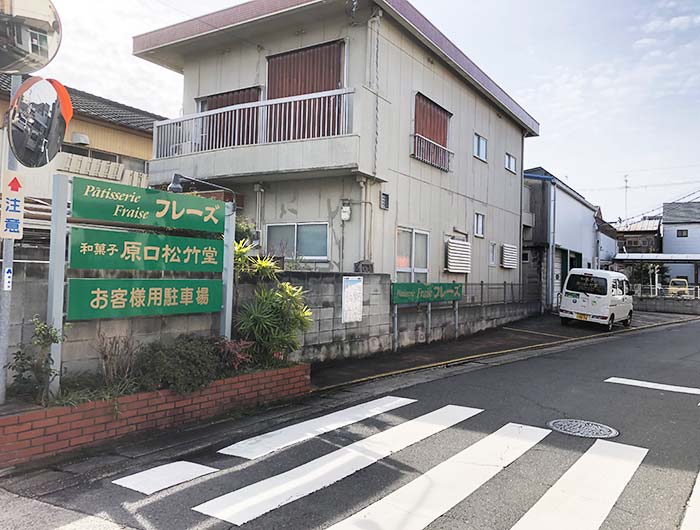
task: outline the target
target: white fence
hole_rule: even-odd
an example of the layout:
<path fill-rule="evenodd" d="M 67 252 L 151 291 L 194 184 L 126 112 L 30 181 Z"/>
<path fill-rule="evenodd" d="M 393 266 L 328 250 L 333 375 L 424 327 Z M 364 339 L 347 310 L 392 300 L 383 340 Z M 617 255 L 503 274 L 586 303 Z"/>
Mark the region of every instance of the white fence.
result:
<path fill-rule="evenodd" d="M 156 122 L 154 128 L 154 159 L 179 156 L 225 148 L 337 136 L 351 133 L 351 116 L 353 89 L 341 89 L 331 91 L 230 106 L 176 119 Z"/>
<path fill-rule="evenodd" d="M 637 285 L 635 288 L 635 293 L 639 296 L 653 298 L 669 298 L 693 300 L 700 299 L 700 286 L 675 287 L 667 286 Z"/>

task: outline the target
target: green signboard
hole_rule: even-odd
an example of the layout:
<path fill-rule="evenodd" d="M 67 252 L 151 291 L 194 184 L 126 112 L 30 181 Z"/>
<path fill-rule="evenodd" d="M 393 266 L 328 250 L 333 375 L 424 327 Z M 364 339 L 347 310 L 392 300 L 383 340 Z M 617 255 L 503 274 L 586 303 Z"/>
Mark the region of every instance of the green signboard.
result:
<path fill-rule="evenodd" d="M 217 273 L 223 271 L 223 240 L 178 237 L 138 232 L 123 232 L 77 228 L 71 228 L 70 247 L 70 267 L 74 269 L 138 270 L 153 271 L 189 271 Z"/>
<path fill-rule="evenodd" d="M 433 283 L 429 284 L 417 283 L 392 283 L 391 290 L 391 303 L 396 304 L 425 303 L 435 302 L 458 301 L 462 299 L 463 289 L 463 285 L 455 283 Z"/>
<path fill-rule="evenodd" d="M 100 220 L 181 229 L 220 233 L 224 232 L 225 203 L 192 195 L 170 193 L 151 189 L 129 186 L 102 181 L 73 177 L 72 216 L 79 219 Z"/>
<path fill-rule="evenodd" d="M 193 279 L 70 279 L 68 291 L 68 313 L 67 317 L 68 321 L 148 316 L 220 312 L 222 304 L 222 284 L 221 280 Z"/>

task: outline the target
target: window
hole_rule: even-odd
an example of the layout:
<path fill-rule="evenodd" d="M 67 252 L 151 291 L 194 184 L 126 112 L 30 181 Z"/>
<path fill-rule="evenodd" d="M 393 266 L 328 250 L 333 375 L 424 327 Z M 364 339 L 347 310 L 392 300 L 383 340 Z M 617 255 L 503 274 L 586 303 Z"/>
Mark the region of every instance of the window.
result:
<path fill-rule="evenodd" d="M 145 161 L 140 159 L 124 156 L 120 156 L 120 161 L 124 166 L 126 170 L 135 171 L 145 173 L 146 171 L 146 167 Z"/>
<path fill-rule="evenodd" d="M 637 240 L 629 240 L 629 246 L 634 247 L 638 247 L 639 245 L 639 241 Z"/>
<path fill-rule="evenodd" d="M 489 265 L 494 266 L 497 264 L 497 243 L 493 242 L 489 242 Z"/>
<path fill-rule="evenodd" d="M 475 133 L 474 138 L 473 153 L 475 157 L 485 162 L 487 161 L 487 139 Z"/>
<path fill-rule="evenodd" d="M 580 293 L 598 295 L 606 295 L 608 288 L 607 279 L 602 277 L 598 277 L 587 275 L 574 274 L 570 276 L 566 286 L 566 290 Z M 615 283 L 618 280 L 614 280 Z"/>
<path fill-rule="evenodd" d="M 381 209 L 388 210 L 389 208 L 389 198 L 390 198 L 388 193 L 381 192 L 380 195 L 380 202 L 379 206 Z"/>
<path fill-rule="evenodd" d="M 505 156 L 505 168 L 513 173 L 516 173 L 517 169 L 517 163 L 516 158 L 508 153 L 506 153 Z"/>
<path fill-rule="evenodd" d="M 299 224 L 271 224 L 267 226 L 267 252 L 273 255 L 294 259 L 300 259 L 310 261 L 328 261 L 328 223 L 301 223 Z"/>
<path fill-rule="evenodd" d="M 530 261 L 530 256 L 529 252 L 526 251 L 522 253 L 522 262 L 525 263 L 529 263 Z"/>
<path fill-rule="evenodd" d="M 677 230 L 677 238 L 687 238 L 689 234 L 689 231 L 686 229 L 679 229 L 681 230 Z"/>
<path fill-rule="evenodd" d="M 474 218 L 474 237 L 484 237 L 484 227 L 485 215 L 480 213 L 475 213 Z"/>
<path fill-rule="evenodd" d="M 68 143 L 64 143 L 61 147 L 62 152 L 78 155 L 90 158 L 123 164 L 125 169 L 145 173 L 146 171 L 146 161 L 141 159 L 96 150 Z"/>
<path fill-rule="evenodd" d="M 114 154 L 99 151 L 91 150 L 91 155 L 90 153 L 91 158 L 112 162 L 118 162 L 118 156 Z"/>
<path fill-rule="evenodd" d="M 417 230 L 400 228 L 397 232 L 397 240 L 396 277 L 398 282 L 420 282 L 427 283 L 428 277 L 429 233 Z"/>
<path fill-rule="evenodd" d="M 31 52 L 34 54 L 39 55 L 45 58 L 49 58 L 49 51 L 47 34 L 38 30 L 29 30 L 29 34 L 31 45 Z"/>
<path fill-rule="evenodd" d="M 415 114 L 413 152 L 415 158 L 445 171 L 449 171 L 452 153 L 448 149 L 448 140 L 449 124 L 452 114 L 419 92 L 415 97 Z"/>

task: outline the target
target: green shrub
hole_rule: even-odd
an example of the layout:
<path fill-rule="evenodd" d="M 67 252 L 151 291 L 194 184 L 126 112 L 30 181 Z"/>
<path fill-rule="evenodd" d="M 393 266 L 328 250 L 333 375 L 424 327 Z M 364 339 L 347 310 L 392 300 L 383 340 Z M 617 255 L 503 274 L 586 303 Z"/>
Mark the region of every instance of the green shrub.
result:
<path fill-rule="evenodd" d="M 230 341 L 220 337 L 205 337 L 192 334 L 179 336 L 175 341 L 170 343 L 154 342 L 141 347 L 137 354 L 133 374 L 139 389 L 147 391 L 170 389 L 180 394 L 186 394 L 205 387 L 215 380 L 232 376 L 252 364 L 252 358 L 248 352 L 251 345 L 245 341 Z"/>
<path fill-rule="evenodd" d="M 209 337 L 203 337 L 195 335 L 180 335 L 173 343 L 165 343 L 157 342 L 148 344 L 140 349 L 137 355 L 136 364 L 134 373 L 140 388 L 149 391 L 161 389 L 171 389 L 180 394 L 190 393 L 204 387 L 217 378 L 221 363 L 218 342 Z"/>
<path fill-rule="evenodd" d="M 31 346 L 22 344 L 17 352 L 13 355 L 13 359 L 7 365 L 14 373 L 11 391 L 15 395 L 30 394 L 38 404 L 46 405 L 50 399 L 50 384 L 59 372 L 54 369 L 50 349 L 52 344 L 57 344 L 65 340 L 65 336 L 56 328 L 35 316 L 31 321 L 34 326 L 34 330 L 32 335 Z"/>
<path fill-rule="evenodd" d="M 261 366 L 273 366 L 286 361 L 289 354 L 300 348 L 300 335 L 311 325 L 311 312 L 304 302 L 302 288 L 294 286 L 287 282 L 282 282 L 270 287 L 259 287 L 255 292 L 253 300 L 243 305 L 238 315 L 237 328 L 242 337 L 252 343 L 250 350 L 256 363 Z"/>

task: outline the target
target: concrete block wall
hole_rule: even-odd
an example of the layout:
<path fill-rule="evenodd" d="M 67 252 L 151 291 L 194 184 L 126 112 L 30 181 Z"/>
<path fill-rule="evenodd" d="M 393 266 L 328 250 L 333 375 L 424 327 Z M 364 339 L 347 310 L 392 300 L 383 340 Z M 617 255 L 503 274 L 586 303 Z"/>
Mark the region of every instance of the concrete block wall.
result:
<path fill-rule="evenodd" d="M 173 338 L 182 333 L 198 333 L 202 334 L 219 333 L 219 314 L 203 314 L 202 315 L 141 317 L 128 319 L 83 321 L 71 323 L 65 330 L 67 338 L 63 346 L 63 366 L 70 373 L 95 370 L 99 368 L 99 357 L 95 347 L 100 333 L 110 336 L 125 336 L 132 335 L 138 341 L 142 343 Z M 37 314 L 41 320 L 46 320 L 48 296 L 48 263 L 40 261 L 20 261 L 14 263 L 14 276 L 12 296 L 12 308 L 9 347 L 9 354 L 12 355 L 22 343 L 29 344 L 33 333 L 32 318 Z"/>
<path fill-rule="evenodd" d="M 664 298 L 634 297 L 634 309 L 636 313 L 642 311 L 694 315 L 700 315 L 700 300 L 688 300 L 673 298 Z"/>

